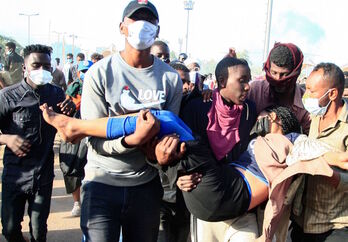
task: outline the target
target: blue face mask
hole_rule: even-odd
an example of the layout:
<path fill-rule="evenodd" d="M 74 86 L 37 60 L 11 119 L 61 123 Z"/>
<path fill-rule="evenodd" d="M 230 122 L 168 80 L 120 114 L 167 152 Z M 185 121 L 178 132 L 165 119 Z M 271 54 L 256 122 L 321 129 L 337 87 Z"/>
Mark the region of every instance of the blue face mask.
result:
<path fill-rule="evenodd" d="M 73 60 L 71 59 L 67 59 L 68 64 L 69 63 L 72 63 Z"/>
<path fill-rule="evenodd" d="M 85 75 L 85 73 L 81 72 L 80 73 L 80 78 L 83 82 Z"/>

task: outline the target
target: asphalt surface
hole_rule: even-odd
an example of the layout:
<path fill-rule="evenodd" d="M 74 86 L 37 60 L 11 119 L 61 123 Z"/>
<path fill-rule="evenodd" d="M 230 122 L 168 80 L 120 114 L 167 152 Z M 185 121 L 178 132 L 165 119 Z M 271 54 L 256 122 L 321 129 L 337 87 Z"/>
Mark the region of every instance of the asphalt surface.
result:
<path fill-rule="evenodd" d="M 55 177 L 53 185 L 53 190 L 51 202 L 51 211 L 47 222 L 48 226 L 47 242 L 80 242 L 82 239 L 82 234 L 80 228 L 80 217 L 71 217 L 71 211 L 73 204 L 73 200 L 71 196 L 66 194 L 62 173 L 59 167 L 58 157 L 57 150 L 58 152 L 59 139 L 56 139 L 55 146 Z M 25 237 L 29 238 L 29 219 L 26 214 L 22 223 L 22 230 Z M 4 146 L 0 146 L 0 172 L 2 175 L 3 163 L 3 154 Z M 0 242 L 6 242 L 5 238 L 0 234 Z M 1 187 L 2 185 L 0 181 L 0 191 L 2 191 Z M 2 230 L 2 226 L 0 223 L 0 231 Z"/>

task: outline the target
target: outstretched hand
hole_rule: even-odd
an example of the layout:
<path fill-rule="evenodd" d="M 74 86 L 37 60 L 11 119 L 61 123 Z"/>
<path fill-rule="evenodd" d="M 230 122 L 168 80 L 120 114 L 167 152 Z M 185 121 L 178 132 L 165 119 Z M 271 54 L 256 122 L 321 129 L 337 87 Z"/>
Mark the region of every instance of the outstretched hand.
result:
<path fill-rule="evenodd" d="M 76 109 L 76 105 L 74 103 L 70 98 L 66 98 L 63 102 L 58 103 L 57 106 L 59 107 L 61 112 L 66 115 L 71 116 L 73 115 Z"/>

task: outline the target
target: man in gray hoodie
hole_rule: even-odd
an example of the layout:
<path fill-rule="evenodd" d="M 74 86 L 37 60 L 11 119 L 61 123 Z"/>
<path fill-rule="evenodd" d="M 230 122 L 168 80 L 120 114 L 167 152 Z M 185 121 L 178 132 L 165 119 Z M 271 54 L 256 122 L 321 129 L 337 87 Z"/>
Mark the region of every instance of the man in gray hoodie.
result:
<path fill-rule="evenodd" d="M 82 189 L 81 227 L 86 241 L 118 241 L 121 227 L 124 240 L 129 241 L 156 241 L 158 232 L 160 204 L 163 192 L 157 170 L 151 166 L 147 164 L 145 155 L 138 147 L 146 142 L 152 131 L 147 124 L 147 112 L 141 111 L 137 129 L 134 134 L 113 140 L 106 140 L 93 137 L 89 138 L 88 160 L 85 169 L 85 177 Z M 158 19 L 158 14 L 154 5 L 147 1 L 130 1 L 124 10 L 122 21 L 119 26 L 121 34 L 125 35 L 125 49 L 98 62 L 90 68 L 86 74 L 83 88 L 81 104 L 81 115 L 83 119 L 93 119 L 110 116 L 116 116 L 136 112 L 143 109 L 166 109 L 178 114 L 182 95 L 182 82 L 176 71 L 159 59 L 150 54 L 150 49 L 159 32 Z"/>

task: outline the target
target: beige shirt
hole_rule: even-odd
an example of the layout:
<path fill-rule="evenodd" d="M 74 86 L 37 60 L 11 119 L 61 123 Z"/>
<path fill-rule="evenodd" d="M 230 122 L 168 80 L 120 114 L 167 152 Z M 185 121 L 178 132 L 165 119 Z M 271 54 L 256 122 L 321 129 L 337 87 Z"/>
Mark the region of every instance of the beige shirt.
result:
<path fill-rule="evenodd" d="M 348 189 L 347 180 L 348 172 L 334 167 L 332 168 L 340 172 L 340 185 L 335 189 L 323 176 L 308 176 L 306 188 L 307 192 L 305 200 L 303 227 L 305 233 L 323 233 L 333 229 L 339 229 L 344 227 L 348 227 Z M 312 122 L 310 128 L 309 137 L 315 138 L 328 144 L 334 148 L 344 152 L 347 151 L 348 141 L 348 105 L 347 101 L 344 101 L 344 105 L 337 121 L 321 132 L 319 134 L 319 117 L 312 117 Z"/>

